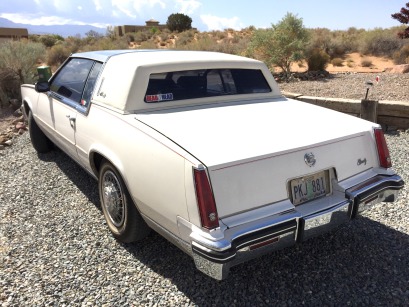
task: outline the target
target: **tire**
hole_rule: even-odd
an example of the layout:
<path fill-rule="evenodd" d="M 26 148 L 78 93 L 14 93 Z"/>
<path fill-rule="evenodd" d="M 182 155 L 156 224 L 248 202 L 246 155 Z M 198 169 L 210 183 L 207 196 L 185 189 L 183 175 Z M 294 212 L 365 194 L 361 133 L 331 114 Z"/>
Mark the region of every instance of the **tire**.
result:
<path fill-rule="evenodd" d="M 115 238 L 124 243 L 128 243 L 140 240 L 144 238 L 149 234 L 150 230 L 135 206 L 122 178 L 119 173 L 112 164 L 108 162 L 104 162 L 100 170 L 98 183 L 101 206 L 107 223 L 110 230 Z"/>
<path fill-rule="evenodd" d="M 30 109 L 28 117 L 29 133 L 32 145 L 37 152 L 40 153 L 46 153 L 52 150 L 53 148 L 53 144 L 43 132 L 36 123 L 33 116 L 32 112 Z"/>

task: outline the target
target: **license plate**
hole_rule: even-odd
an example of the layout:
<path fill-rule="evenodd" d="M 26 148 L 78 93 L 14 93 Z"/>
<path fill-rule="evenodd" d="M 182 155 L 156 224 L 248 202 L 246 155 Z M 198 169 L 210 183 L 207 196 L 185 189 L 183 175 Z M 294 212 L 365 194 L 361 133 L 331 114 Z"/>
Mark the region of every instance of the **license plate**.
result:
<path fill-rule="evenodd" d="M 291 180 L 290 185 L 292 196 L 292 201 L 294 205 L 298 205 L 306 202 L 326 195 L 330 192 L 329 181 L 329 171 L 323 171 L 312 175 Z"/>

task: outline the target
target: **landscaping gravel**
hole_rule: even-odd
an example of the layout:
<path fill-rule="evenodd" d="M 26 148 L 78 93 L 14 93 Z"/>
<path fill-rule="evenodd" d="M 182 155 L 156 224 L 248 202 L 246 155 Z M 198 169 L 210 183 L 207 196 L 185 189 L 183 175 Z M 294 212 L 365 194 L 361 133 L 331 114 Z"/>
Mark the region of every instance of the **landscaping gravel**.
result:
<path fill-rule="evenodd" d="M 409 74 L 375 73 L 338 73 L 336 74 L 330 74 L 329 78 L 313 81 L 301 81 L 283 82 L 279 84 L 282 91 L 296 93 L 308 96 L 335 98 L 341 98 L 361 100 L 365 98 L 367 86 L 365 81 L 369 81 L 374 84 L 369 91 L 368 99 L 375 100 L 404 101 L 409 101 Z M 379 77 L 379 82 L 375 81 L 377 76 Z"/>
<path fill-rule="evenodd" d="M 96 182 L 74 162 L 59 150 L 37 156 L 29 141 L 29 137 L 27 133 L 14 140 L 13 146 L 0 152 L 0 306 L 129 306 L 322 306 L 366 305 L 403 306 L 409 302 L 409 233 L 408 187 L 404 188 L 397 203 L 376 205 L 370 212 L 335 231 L 233 268 L 228 280 L 219 282 L 207 277 L 195 269 L 192 259 L 154 232 L 142 242 L 131 244 L 120 244 L 110 235 L 100 208 Z M 409 183 L 409 133 L 397 132 L 387 135 L 395 169 Z"/>

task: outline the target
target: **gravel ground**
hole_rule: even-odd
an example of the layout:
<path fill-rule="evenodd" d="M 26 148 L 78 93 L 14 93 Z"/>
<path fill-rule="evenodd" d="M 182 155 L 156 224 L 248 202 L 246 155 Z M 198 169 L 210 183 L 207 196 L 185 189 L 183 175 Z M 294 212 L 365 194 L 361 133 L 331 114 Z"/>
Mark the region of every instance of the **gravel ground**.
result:
<path fill-rule="evenodd" d="M 123 245 L 117 242 L 109 233 L 99 206 L 96 182 L 61 151 L 37 155 L 31 146 L 27 133 L 17 139 L 12 147 L 0 152 L 0 306 L 63 306 L 67 305 L 136 306 L 332 306 L 358 305 L 407 306 L 409 299 L 409 231 L 408 188 L 403 189 L 399 202 L 375 206 L 370 212 L 333 232 L 310 240 L 300 245 L 282 250 L 233 268 L 228 280 L 218 282 L 205 276 L 195 269 L 193 262 L 189 257 L 155 233 L 139 243 Z M 387 137 L 396 170 L 409 182 L 408 154 L 409 134 L 395 132 Z"/>
<path fill-rule="evenodd" d="M 308 96 L 355 99 L 360 100 L 365 98 L 366 88 L 365 81 L 372 81 L 374 85 L 369 92 L 368 99 L 377 100 L 402 101 L 409 101 L 409 92 L 408 88 L 409 82 L 409 74 L 401 74 L 381 73 L 377 74 L 371 73 L 339 73 L 337 74 L 331 74 L 330 78 L 318 81 L 297 81 L 286 83 L 284 82 L 279 84 L 282 91 L 297 93 Z M 379 82 L 375 82 L 376 76 L 379 76 Z"/>

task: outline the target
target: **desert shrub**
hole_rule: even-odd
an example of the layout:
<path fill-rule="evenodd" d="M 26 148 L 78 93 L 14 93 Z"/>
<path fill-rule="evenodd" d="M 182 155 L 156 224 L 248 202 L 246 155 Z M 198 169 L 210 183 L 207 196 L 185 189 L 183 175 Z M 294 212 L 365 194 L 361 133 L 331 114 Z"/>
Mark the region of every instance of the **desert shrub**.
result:
<path fill-rule="evenodd" d="M 343 64 L 344 60 L 341 58 L 336 58 L 332 59 L 331 63 L 333 66 L 337 66 L 339 67 L 343 66 Z"/>
<path fill-rule="evenodd" d="M 347 66 L 351 68 L 355 66 L 354 63 L 355 62 L 351 59 L 347 59 Z"/>
<path fill-rule="evenodd" d="M 306 45 L 309 39 L 309 34 L 305 27 L 304 27 L 302 19 L 288 12 L 277 24 L 272 24 L 272 28 L 261 30 L 256 30 L 251 38 L 251 42 L 248 47 L 248 53 L 266 62 L 269 67 L 275 65 L 281 68 L 285 74 L 289 74 L 292 62 L 297 62 L 305 58 Z"/>
<path fill-rule="evenodd" d="M 361 42 L 360 51 L 362 54 L 367 55 L 384 56 L 392 58 L 395 51 L 400 49 L 405 43 L 404 41 L 396 37 L 396 35 L 390 30 L 392 29 L 387 30 L 379 29 L 376 29 L 363 33 Z"/>
<path fill-rule="evenodd" d="M 145 41 L 146 41 L 152 37 L 152 34 L 148 31 L 139 31 L 134 34 L 134 41 L 139 44 Z"/>
<path fill-rule="evenodd" d="M 361 60 L 361 66 L 364 67 L 371 67 L 372 65 L 372 61 L 369 59 L 365 58 Z"/>
<path fill-rule="evenodd" d="M 193 41 L 194 39 L 194 32 L 192 31 L 184 31 L 179 34 L 176 41 L 176 47 L 178 48 L 187 45 Z"/>
<path fill-rule="evenodd" d="M 52 47 L 53 46 L 59 42 L 65 41 L 64 40 L 64 38 L 62 36 L 54 34 L 50 34 L 52 35 L 43 35 L 39 37 L 40 42 L 44 44 L 44 46 L 48 47 Z"/>
<path fill-rule="evenodd" d="M 85 43 L 79 36 L 69 36 L 69 37 L 65 39 L 64 44 L 65 48 L 66 48 L 71 52 L 69 53 L 74 53 L 78 52 L 82 48 Z"/>
<path fill-rule="evenodd" d="M 395 64 L 409 64 L 409 44 L 408 44 L 404 46 L 399 50 L 393 53 L 393 60 Z"/>
<path fill-rule="evenodd" d="M 135 42 L 135 37 L 133 33 L 126 33 L 125 36 L 128 43 Z"/>
<path fill-rule="evenodd" d="M 49 49 L 47 53 L 47 64 L 51 66 L 60 66 L 67 58 L 71 53 L 69 49 L 61 44 L 58 44 Z"/>
<path fill-rule="evenodd" d="M 0 93 L 3 103 L 5 99 L 21 99 L 20 89 L 20 85 L 24 83 L 33 83 L 37 78 L 36 66 L 43 61 L 46 51 L 44 45 L 41 43 L 36 43 L 23 40 L 25 41 L 6 41 L 0 45 Z"/>
<path fill-rule="evenodd" d="M 325 70 L 327 66 L 330 59 L 330 57 L 325 51 L 321 49 L 315 48 L 308 52 L 306 60 L 308 65 L 308 70 L 311 71 L 320 71 Z"/>
<path fill-rule="evenodd" d="M 150 41 L 146 41 L 142 42 L 138 49 L 158 49 L 158 47 L 156 43 L 152 41 L 148 40 Z"/>

